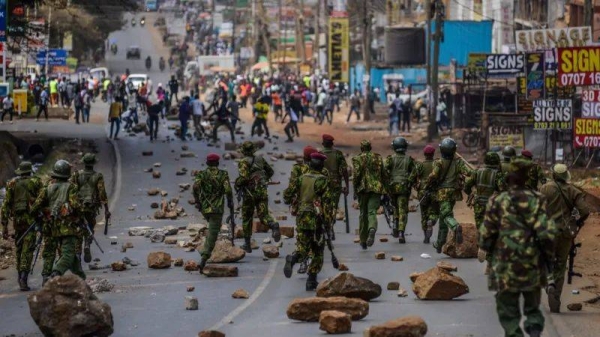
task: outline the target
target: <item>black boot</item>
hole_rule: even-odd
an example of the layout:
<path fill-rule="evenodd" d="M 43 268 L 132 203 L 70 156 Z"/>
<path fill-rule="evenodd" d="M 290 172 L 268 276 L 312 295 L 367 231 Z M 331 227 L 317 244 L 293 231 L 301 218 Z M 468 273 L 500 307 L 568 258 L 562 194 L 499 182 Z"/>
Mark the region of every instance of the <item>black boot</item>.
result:
<path fill-rule="evenodd" d="M 427 244 L 430 242 L 430 239 L 433 234 L 433 228 L 435 224 L 436 223 L 432 220 L 428 220 L 427 223 L 425 231 L 424 230 L 424 235 L 425 237 L 423 242 Z"/>
<path fill-rule="evenodd" d="M 286 256 L 286 262 L 284 268 L 284 274 L 286 278 L 290 278 L 292 275 L 293 271 L 293 267 L 298 261 L 298 257 L 296 252 Z"/>
<path fill-rule="evenodd" d="M 203 272 L 203 270 L 207 262 L 207 259 L 203 258 L 205 257 L 202 257 L 198 266 L 200 274 L 204 273 Z"/>
<path fill-rule="evenodd" d="M 84 251 L 83 249 L 84 255 L 84 262 L 89 263 L 92 261 L 91 251 L 90 246 L 90 241 L 89 243 L 87 239 L 86 240 L 84 244 Z"/>
<path fill-rule="evenodd" d="M 442 245 L 439 245 L 439 247 L 437 242 L 435 242 L 434 241 L 433 246 L 438 254 L 440 254 L 442 251 Z"/>
<path fill-rule="evenodd" d="M 541 337 L 541 333 L 543 333 L 539 330 L 532 330 L 528 332 L 529 336 L 532 337 Z"/>
<path fill-rule="evenodd" d="M 252 253 L 251 242 L 251 238 L 245 238 L 245 242 L 244 243 L 241 247 L 246 253 Z"/>
<path fill-rule="evenodd" d="M 427 232 L 428 234 L 427 230 L 424 230 L 424 238 L 423 243 L 428 244 L 430 243 L 430 237 L 427 236 Z"/>
<path fill-rule="evenodd" d="M 399 243 L 401 244 L 405 244 L 406 242 L 405 238 L 404 231 L 400 230 L 399 233 Z"/>
<path fill-rule="evenodd" d="M 317 279 L 317 275 L 315 274 L 309 273 L 308 276 L 308 278 L 306 282 L 306 291 L 313 291 L 317 289 L 318 285 Z"/>
<path fill-rule="evenodd" d="M 368 237 L 366 243 L 367 246 L 369 247 L 373 246 L 375 238 L 376 230 L 373 228 L 372 227 L 369 231 Z"/>
<path fill-rule="evenodd" d="M 272 236 L 275 242 L 279 242 L 281 238 L 281 236 L 279 228 L 279 223 L 277 222 L 273 222 L 269 223 L 269 226 L 272 231 Z"/>
<path fill-rule="evenodd" d="M 28 272 L 19 272 L 18 277 L 19 275 L 18 283 L 19 281 L 19 286 L 21 291 L 29 291 L 30 289 L 27 283 L 28 276 Z"/>
<path fill-rule="evenodd" d="M 394 219 L 393 222 L 392 236 L 395 238 L 398 238 L 399 236 L 398 224 L 398 220 Z"/>

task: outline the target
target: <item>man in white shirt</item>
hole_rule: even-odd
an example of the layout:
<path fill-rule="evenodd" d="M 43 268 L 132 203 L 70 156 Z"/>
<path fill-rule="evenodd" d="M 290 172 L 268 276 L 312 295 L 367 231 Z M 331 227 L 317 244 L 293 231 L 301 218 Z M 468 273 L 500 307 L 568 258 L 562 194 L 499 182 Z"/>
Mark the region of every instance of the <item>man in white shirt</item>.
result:
<path fill-rule="evenodd" d="M 199 94 L 196 94 L 192 103 L 193 120 L 196 136 L 199 141 L 205 134 L 205 130 L 201 124 L 202 118 L 205 114 L 205 107 L 203 103 L 199 98 Z"/>
<path fill-rule="evenodd" d="M 316 110 L 318 119 L 322 122 L 324 118 L 324 107 L 327 97 L 327 95 L 324 89 L 321 89 L 321 90 L 318 95 L 317 98 Z"/>
<path fill-rule="evenodd" d="M 7 113 L 10 115 L 10 124 L 13 124 L 13 117 L 14 107 L 13 109 L 14 102 L 10 95 L 8 95 L 4 98 L 3 103 L 3 109 L 0 121 L 0 124 L 3 124 L 4 118 Z"/>

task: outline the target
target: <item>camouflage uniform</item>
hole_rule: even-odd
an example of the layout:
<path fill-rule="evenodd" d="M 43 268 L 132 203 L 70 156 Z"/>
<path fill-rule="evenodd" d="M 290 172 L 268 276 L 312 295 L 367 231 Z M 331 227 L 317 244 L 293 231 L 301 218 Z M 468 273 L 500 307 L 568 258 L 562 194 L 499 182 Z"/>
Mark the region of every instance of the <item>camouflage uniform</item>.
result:
<path fill-rule="evenodd" d="M 348 187 L 348 166 L 343 153 L 340 151 L 327 146 L 320 152 L 327 156 L 325 163 L 325 170 L 327 171 L 330 184 L 330 192 L 327 208 L 328 217 L 330 218 L 332 226 L 335 223 L 336 215 L 339 205 L 340 196 L 343 190 L 342 185 L 342 178 L 346 183 L 346 187 Z"/>
<path fill-rule="evenodd" d="M 417 191 L 417 197 L 420 202 L 419 206 L 421 211 L 421 224 L 423 232 L 427 230 L 427 222 L 430 221 L 435 224 L 439 217 L 439 204 L 436 199 L 432 194 L 427 193 L 426 182 L 433 169 L 434 160 L 432 159 L 426 159 L 422 162 L 415 162 L 415 168 L 412 172 L 409 181 L 415 182 L 415 188 Z"/>
<path fill-rule="evenodd" d="M 94 171 L 93 166 L 96 162 L 96 156 L 88 153 L 84 155 L 82 160 L 85 165 L 84 169 L 74 173 L 71 178 L 71 182 L 77 186 L 79 201 L 82 207 L 82 218 L 93 234 L 96 224 L 96 218 L 99 213 L 99 210 L 102 206 L 108 213 L 108 200 L 104 180 L 102 173 Z M 90 247 L 92 239 L 88 232 L 84 231 L 85 242 L 84 243 L 84 261 L 88 263 L 91 262 L 91 256 Z M 81 244 L 78 244 L 78 252 L 80 255 Z"/>
<path fill-rule="evenodd" d="M 387 157 L 384 165 L 389 182 L 388 192 L 392 199 L 392 203 L 394 206 L 394 219 L 396 227 L 399 231 L 404 232 L 406 228 L 408 217 L 408 206 L 412 185 L 409 179 L 413 172 L 415 167 L 414 159 L 402 153 L 397 153 Z"/>
<path fill-rule="evenodd" d="M 541 287 L 546 286 L 546 277 L 543 266 L 543 256 L 551 256 L 557 231 L 556 224 L 546 216 L 546 205 L 538 193 L 525 189 L 523 180 L 523 186 L 512 186 L 509 190 L 491 198 L 488 204 L 484 222 L 481 228 L 479 246 L 492 255 L 492 272 L 489 276 L 489 289 L 496 291 L 496 305 L 499 319 L 507 337 L 523 337 L 524 335 L 520 327 L 521 311 L 519 301 L 520 295 L 524 297 L 525 331 L 532 336 L 540 336 L 544 326 L 544 317 L 540 311 Z M 522 160 L 516 160 L 511 167 L 509 172 L 525 174 L 528 167 Z"/>
<path fill-rule="evenodd" d="M 224 170 L 220 170 L 215 166 L 210 166 L 205 170 L 201 171 L 196 175 L 193 187 L 193 193 L 196 205 L 208 222 L 208 233 L 201 256 L 204 261 L 209 259 L 213 250 L 221 227 L 224 211 L 224 197 L 226 197 L 228 206 L 233 206 L 233 197 L 228 172 Z M 230 234 L 235 236 L 235 233 Z"/>
<path fill-rule="evenodd" d="M 486 166 L 477 170 L 466 179 L 464 192 L 469 196 L 473 187 L 477 188 L 473 205 L 476 226 L 479 230 L 483 222 L 485 214 L 486 206 L 491 196 L 502 191 L 502 173 L 497 170 L 498 161 L 496 161 L 497 154 L 487 153 L 484 161 Z"/>
<path fill-rule="evenodd" d="M 540 186 L 546 184 L 547 180 L 543 170 L 539 164 L 535 163 L 533 163 L 532 167 L 529 173 L 529 178 L 526 184 L 527 187 L 532 190 L 537 191 L 538 191 L 538 186 Z"/>
<path fill-rule="evenodd" d="M 355 199 L 358 199 L 360 209 L 359 222 L 359 233 L 361 245 L 365 250 L 367 246 L 372 246 L 377 228 L 377 211 L 380 205 L 381 195 L 387 194 L 386 188 L 387 180 L 382 158 L 379 154 L 371 152 L 371 145 L 369 141 L 363 140 L 361 143 L 361 153 L 352 159 L 354 175 L 354 183 Z"/>
<path fill-rule="evenodd" d="M 245 157 L 238 163 L 239 175 L 235 182 L 236 191 L 241 191 L 243 194 L 243 202 L 241 207 L 244 235 L 247 245 L 249 245 L 252 234 L 252 222 L 255 209 L 258 214 L 259 219 L 264 225 L 268 225 L 273 231 L 273 235 L 275 241 L 279 241 L 279 226 L 269 213 L 268 206 L 268 200 L 267 183 L 274 173 L 273 169 L 262 156 L 254 156 L 255 148 L 254 143 L 246 142 L 242 146 L 241 150 Z"/>
<path fill-rule="evenodd" d="M 562 164 L 557 164 L 553 169 L 553 174 L 554 180 L 548 182 L 541 187 L 540 192 L 546 198 L 549 217 L 556 223 L 558 230 L 555 242 L 555 249 L 550 256 L 552 256 L 554 261 L 553 276 L 556 286 L 548 295 L 549 305 L 552 312 L 559 313 L 561 303 L 560 299 L 564 282 L 567 267 L 569 251 L 580 228 L 590 213 L 590 209 L 585 200 L 585 193 L 567 182 L 570 177 L 566 167 Z M 574 208 L 580 216 L 579 220 L 575 221 L 572 214 Z M 564 171 L 556 173 L 557 168 Z"/>
<path fill-rule="evenodd" d="M 42 184 L 39 178 L 31 175 L 31 163 L 27 162 L 23 162 L 16 171 L 19 176 L 7 182 L 5 199 L 1 209 L 2 223 L 5 232 L 7 232 L 8 219 L 12 217 L 15 234 L 15 240 L 22 239 L 16 246 L 16 267 L 19 274 L 19 281 L 21 290 L 28 290 L 27 281 L 36 245 L 36 237 L 37 229 L 42 227 L 40 223 L 36 228 L 31 230 L 25 235 L 26 232 L 32 224 L 36 222 L 36 216 L 31 211 L 31 207 L 42 186 Z"/>
<path fill-rule="evenodd" d="M 51 175 L 57 180 L 50 181 L 41 191 L 32 207 L 33 213 L 37 213 L 44 208 L 49 208 L 51 215 L 51 219 L 48 224 L 51 235 L 55 240 L 61 251 L 61 255 L 54 266 L 50 277 L 58 275 L 63 275 L 68 269 L 85 280 L 86 276 L 81 267 L 81 262 L 77 253 L 77 244 L 81 242 L 82 230 L 79 224 L 81 220 L 82 208 L 79 202 L 76 185 L 68 181 L 70 174 L 70 164 L 63 160 L 58 160 Z"/>
<path fill-rule="evenodd" d="M 453 211 L 456 201 L 463 200 L 461 188 L 465 177 L 471 175 L 471 169 L 469 169 L 463 160 L 454 157 L 454 153 L 456 148 L 456 143 L 452 140 L 448 138 L 443 140 L 441 146 L 444 146 L 444 142 L 449 141 L 454 144 L 454 150 L 450 156 L 434 161 L 432 171 L 427 180 L 427 190 L 435 191 L 434 196 L 439 203 L 440 207 L 440 224 L 437 241 L 434 245 L 439 253 L 447 238 L 448 230 L 452 230 L 456 232 L 456 239 L 459 244 L 462 243 L 462 229 L 457 221 L 454 217 Z"/>

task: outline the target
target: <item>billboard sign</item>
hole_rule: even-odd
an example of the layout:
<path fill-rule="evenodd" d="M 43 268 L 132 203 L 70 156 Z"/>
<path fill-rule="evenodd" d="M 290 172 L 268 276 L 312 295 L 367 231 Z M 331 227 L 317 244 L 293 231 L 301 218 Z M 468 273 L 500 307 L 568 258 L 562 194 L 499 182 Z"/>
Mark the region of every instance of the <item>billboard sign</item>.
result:
<path fill-rule="evenodd" d="M 528 100 L 532 100 L 545 98 L 544 65 L 544 53 L 532 53 L 526 54 L 526 76 L 527 82 L 526 97 Z"/>
<path fill-rule="evenodd" d="M 569 48 L 558 48 L 558 80 L 559 86 L 579 86 L 600 85 L 600 47 L 571 47 Z"/>
<path fill-rule="evenodd" d="M 335 18 L 331 17 L 329 23 L 329 47 L 328 56 L 329 72 L 330 80 L 334 82 L 343 82 L 347 83 L 349 80 L 349 18 Z"/>
<path fill-rule="evenodd" d="M 490 54 L 486 56 L 486 73 L 488 78 L 500 78 L 513 77 L 524 71 L 525 63 L 525 54 Z"/>
<path fill-rule="evenodd" d="M 67 60 L 67 51 L 63 49 L 50 49 L 48 55 L 48 66 L 67 66 L 66 58 Z M 43 51 L 38 52 L 36 59 L 38 65 L 46 65 L 46 50 L 41 50 Z"/>
<path fill-rule="evenodd" d="M 572 100 L 563 99 L 551 100 L 543 99 L 545 100 L 537 100 L 533 101 L 533 105 L 534 129 L 540 130 L 559 129 L 572 129 L 572 114 L 573 116 Z"/>
<path fill-rule="evenodd" d="M 6 42 L 7 40 L 7 0 L 0 0 L 0 42 Z"/>
<path fill-rule="evenodd" d="M 506 146 L 511 146 L 517 148 L 524 148 L 525 146 L 523 127 L 519 126 L 488 126 L 488 148 L 491 148 L 495 146 L 505 147 Z"/>
<path fill-rule="evenodd" d="M 516 32 L 516 43 L 517 51 L 522 52 L 547 50 L 555 48 L 576 47 L 586 46 L 592 44 L 592 32 L 591 27 L 572 27 L 570 28 L 547 29 L 533 30 L 521 30 Z"/>
<path fill-rule="evenodd" d="M 573 130 L 573 144 L 575 148 L 580 148 L 584 147 L 593 148 L 600 148 L 600 119 L 579 118 L 575 118 L 574 122 L 575 126 Z"/>

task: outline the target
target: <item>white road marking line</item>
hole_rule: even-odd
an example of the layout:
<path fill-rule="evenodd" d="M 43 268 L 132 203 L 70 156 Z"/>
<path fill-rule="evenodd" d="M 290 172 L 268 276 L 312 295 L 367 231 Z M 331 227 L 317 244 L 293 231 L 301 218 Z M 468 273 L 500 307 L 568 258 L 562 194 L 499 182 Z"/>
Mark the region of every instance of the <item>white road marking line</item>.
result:
<path fill-rule="evenodd" d="M 278 264 L 278 260 L 272 260 L 269 268 L 263 280 L 254 292 L 250 297 L 250 298 L 231 312 L 220 321 L 216 324 L 207 330 L 218 330 L 225 325 L 230 323 L 234 318 L 240 314 L 252 304 L 257 300 L 264 291 L 271 281 L 275 274 L 276 268 Z"/>

